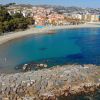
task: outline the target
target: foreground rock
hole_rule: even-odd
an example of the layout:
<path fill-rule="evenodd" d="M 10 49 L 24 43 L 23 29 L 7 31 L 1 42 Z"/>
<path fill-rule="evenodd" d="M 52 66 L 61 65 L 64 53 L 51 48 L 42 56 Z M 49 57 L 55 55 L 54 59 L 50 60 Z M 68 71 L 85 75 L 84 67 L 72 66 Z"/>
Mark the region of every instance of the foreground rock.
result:
<path fill-rule="evenodd" d="M 66 65 L 64 66 L 57 66 L 49 69 L 45 69 L 41 70 L 28 72 L 24 73 L 8 74 L 9 75 L 2 74 L 0 77 L 0 96 L 1 100 L 73 100 L 75 99 L 72 99 L 70 97 L 72 96 L 70 95 L 81 95 L 91 93 L 89 92 L 93 93 L 98 89 L 100 89 L 100 67 L 98 67 L 94 65 L 83 65 L 85 66 L 77 65 Z M 61 98 L 65 97 L 66 99 L 61 99 Z M 66 98 L 69 98 L 69 99 Z"/>

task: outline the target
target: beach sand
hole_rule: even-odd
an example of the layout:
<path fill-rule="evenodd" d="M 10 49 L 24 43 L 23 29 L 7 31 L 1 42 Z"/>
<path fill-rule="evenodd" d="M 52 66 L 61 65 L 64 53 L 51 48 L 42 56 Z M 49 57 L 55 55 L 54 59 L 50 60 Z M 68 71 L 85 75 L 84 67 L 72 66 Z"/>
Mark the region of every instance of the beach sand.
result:
<path fill-rule="evenodd" d="M 63 29 L 68 29 L 81 28 L 98 28 L 99 27 L 100 29 L 100 25 L 96 24 L 88 23 L 88 24 L 74 25 L 58 26 L 45 26 L 44 28 L 38 29 L 33 27 L 33 28 L 28 29 L 24 31 L 15 32 L 11 32 L 11 34 L 7 34 L 7 35 L 0 36 L 0 44 L 2 44 L 14 39 L 29 35 L 34 34 L 39 34 L 48 33 L 49 31 Z"/>

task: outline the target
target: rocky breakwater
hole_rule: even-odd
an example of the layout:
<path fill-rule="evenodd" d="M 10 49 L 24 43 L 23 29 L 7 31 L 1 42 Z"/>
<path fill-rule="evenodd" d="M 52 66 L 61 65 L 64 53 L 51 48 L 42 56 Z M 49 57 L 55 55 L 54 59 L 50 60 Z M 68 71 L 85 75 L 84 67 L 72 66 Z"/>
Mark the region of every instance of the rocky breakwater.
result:
<path fill-rule="evenodd" d="M 66 65 L 62 66 L 57 66 L 49 69 L 45 69 L 23 73 L 9 74 L 5 75 L 5 74 L 0 75 L 0 100 L 75 100 L 77 99 L 72 99 L 70 98 L 74 95 L 78 95 L 92 93 L 96 91 L 94 90 L 100 89 L 100 67 L 98 67 L 94 65 L 83 65 L 85 66 L 77 65 Z"/>

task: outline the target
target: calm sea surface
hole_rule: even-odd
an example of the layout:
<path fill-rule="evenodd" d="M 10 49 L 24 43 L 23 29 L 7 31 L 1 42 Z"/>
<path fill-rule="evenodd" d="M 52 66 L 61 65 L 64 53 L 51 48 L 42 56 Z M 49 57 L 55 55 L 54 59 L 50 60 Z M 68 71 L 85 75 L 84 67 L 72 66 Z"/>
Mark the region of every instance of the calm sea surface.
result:
<path fill-rule="evenodd" d="M 3 72 L 16 72 L 15 67 L 15 66 L 19 66 L 21 64 L 32 62 L 36 62 L 43 63 L 46 61 L 50 67 L 51 66 L 56 65 L 71 64 L 75 63 L 80 64 L 95 64 L 100 65 L 100 28 L 85 28 L 81 29 L 77 29 L 61 30 L 56 31 L 55 34 L 51 34 L 33 35 L 29 36 L 11 41 L 8 43 L 4 44 L 0 46 L 0 71 Z"/>

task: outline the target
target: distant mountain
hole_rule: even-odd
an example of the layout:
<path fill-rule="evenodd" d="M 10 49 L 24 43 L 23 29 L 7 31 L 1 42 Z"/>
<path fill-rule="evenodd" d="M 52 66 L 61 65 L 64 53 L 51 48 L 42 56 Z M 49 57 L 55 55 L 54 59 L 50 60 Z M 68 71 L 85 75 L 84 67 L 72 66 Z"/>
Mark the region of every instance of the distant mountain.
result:
<path fill-rule="evenodd" d="M 85 8 L 77 7 L 71 6 L 73 7 L 68 7 L 53 5 L 38 5 L 24 4 L 17 4 L 12 6 L 18 6 L 30 8 L 35 7 L 42 7 L 48 9 L 46 8 L 51 8 L 55 11 L 59 13 L 74 13 L 83 14 L 87 13 L 96 14 L 100 14 L 100 8 Z M 12 4 L 13 4 L 13 3 L 12 2 Z M 9 6 L 10 6 L 10 5 L 9 4 Z"/>
<path fill-rule="evenodd" d="M 56 11 L 62 13 L 88 13 L 86 12 L 93 14 L 100 14 L 100 8 L 88 8 L 74 7 L 75 6 L 69 7 L 60 6 L 52 5 L 32 5 L 34 6 L 48 8 L 53 8 L 55 12 Z"/>
<path fill-rule="evenodd" d="M 18 4 L 20 5 L 16 5 L 18 6 L 31 8 L 34 6 L 30 4 Z"/>

